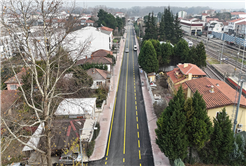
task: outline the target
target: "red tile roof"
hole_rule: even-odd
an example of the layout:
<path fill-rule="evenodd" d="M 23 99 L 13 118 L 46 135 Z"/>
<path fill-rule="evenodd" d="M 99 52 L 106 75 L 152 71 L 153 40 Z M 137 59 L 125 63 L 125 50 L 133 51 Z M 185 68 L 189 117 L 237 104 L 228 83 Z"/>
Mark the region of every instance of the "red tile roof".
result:
<path fill-rule="evenodd" d="M 209 14 L 203 13 L 201 14 L 203 15 L 207 15 Z"/>
<path fill-rule="evenodd" d="M 108 31 L 113 31 L 113 29 L 112 29 L 104 26 L 100 28 L 103 30 Z"/>
<path fill-rule="evenodd" d="M 237 98 L 236 94 L 238 94 L 236 91 L 227 84 L 225 82 L 205 77 L 201 78 L 195 79 L 185 82 L 194 94 L 197 89 L 202 96 L 203 94 L 203 98 L 206 103 L 207 109 L 215 108 L 220 107 L 226 106 L 228 105 L 237 104 Z M 240 102 L 241 106 L 242 106 L 246 107 L 246 98 L 242 96 L 241 95 L 241 100 Z M 214 93 L 210 93 L 211 85 L 215 86 L 214 87 Z"/>
<path fill-rule="evenodd" d="M 237 15 L 242 14 L 246 14 L 245 12 L 231 12 L 231 15 Z"/>
<path fill-rule="evenodd" d="M 171 80 L 172 80 L 174 84 L 183 80 L 187 78 L 180 72 L 179 68 L 175 68 L 171 71 L 167 72 L 167 76 L 169 76 Z M 175 73 L 179 73 L 179 76 L 181 77 L 177 77 Z"/>
<path fill-rule="evenodd" d="M 1 93 L 1 113 L 3 113 L 8 110 L 11 106 L 18 98 L 19 97 L 18 92 L 17 90 L 2 90 L 0 91 Z"/>
<path fill-rule="evenodd" d="M 107 73 L 108 75 L 107 71 L 95 68 L 94 67 L 95 71 L 95 72 L 99 73 L 104 79 L 107 79 Z M 95 74 L 91 71 L 93 71 L 93 68 L 92 68 L 88 70 L 87 69 L 87 74 L 91 76 L 93 79 L 94 80 L 99 79 L 97 78 L 96 78 Z"/>
<path fill-rule="evenodd" d="M 76 65 L 79 65 L 87 63 L 96 63 L 101 64 L 99 63 L 106 64 L 112 64 L 112 58 L 102 57 L 94 57 L 92 58 L 82 59 L 77 61 Z"/>
<path fill-rule="evenodd" d="M 182 84 L 178 84 L 174 86 L 177 92 L 179 88 L 181 85 L 184 91 L 185 90 L 188 88 L 187 84 L 183 83 Z"/>
<path fill-rule="evenodd" d="M 236 23 L 238 25 L 246 25 L 246 21 L 242 21 L 244 22 Z"/>
<path fill-rule="evenodd" d="M 242 20 L 242 18 L 237 19 L 231 20 L 228 22 L 236 22 Z"/>
<path fill-rule="evenodd" d="M 94 21 L 92 20 L 86 20 L 86 23 L 94 23 Z"/>
<path fill-rule="evenodd" d="M 192 73 L 192 75 L 205 75 L 207 74 L 200 69 L 200 68 L 193 64 L 188 63 L 188 66 L 186 67 L 184 67 L 184 64 L 177 65 L 179 69 L 180 69 L 183 74 L 188 75 L 190 73 Z"/>
<path fill-rule="evenodd" d="M 104 57 L 108 55 L 108 54 L 113 55 L 113 52 L 112 51 L 108 51 L 103 49 L 99 49 L 101 50 L 98 50 L 92 53 L 92 56 L 95 57 Z"/>
<path fill-rule="evenodd" d="M 8 84 L 18 84 L 18 82 L 16 78 L 17 77 L 21 84 L 22 82 L 22 76 L 26 74 L 26 70 L 27 69 L 23 68 L 22 69 L 18 74 L 17 72 L 16 77 L 14 76 L 10 78 L 6 81 L 3 83 Z"/>

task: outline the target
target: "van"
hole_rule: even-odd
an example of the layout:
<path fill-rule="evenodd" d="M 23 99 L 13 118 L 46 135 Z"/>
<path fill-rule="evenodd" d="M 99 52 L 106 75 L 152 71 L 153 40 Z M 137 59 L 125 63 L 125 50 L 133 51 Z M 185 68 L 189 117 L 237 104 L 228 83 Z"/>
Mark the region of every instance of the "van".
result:
<path fill-rule="evenodd" d="M 134 45 L 134 51 L 137 51 L 137 45 Z"/>

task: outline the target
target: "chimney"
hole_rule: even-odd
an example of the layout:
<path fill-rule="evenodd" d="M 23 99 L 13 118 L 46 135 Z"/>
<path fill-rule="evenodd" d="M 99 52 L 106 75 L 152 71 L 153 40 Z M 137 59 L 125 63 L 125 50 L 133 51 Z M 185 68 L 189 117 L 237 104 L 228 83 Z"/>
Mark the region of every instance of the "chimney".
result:
<path fill-rule="evenodd" d="M 92 68 L 92 73 L 95 73 L 95 68 Z"/>
<path fill-rule="evenodd" d="M 87 55 L 86 58 L 87 60 Z"/>
<path fill-rule="evenodd" d="M 188 67 L 188 63 L 184 63 L 184 68 Z"/>
<path fill-rule="evenodd" d="M 93 55 L 91 55 L 91 59 L 93 59 Z"/>
<path fill-rule="evenodd" d="M 214 87 L 215 86 L 211 85 L 211 89 L 209 91 L 210 93 L 214 93 Z"/>
<path fill-rule="evenodd" d="M 188 80 L 192 80 L 192 73 L 188 73 Z"/>

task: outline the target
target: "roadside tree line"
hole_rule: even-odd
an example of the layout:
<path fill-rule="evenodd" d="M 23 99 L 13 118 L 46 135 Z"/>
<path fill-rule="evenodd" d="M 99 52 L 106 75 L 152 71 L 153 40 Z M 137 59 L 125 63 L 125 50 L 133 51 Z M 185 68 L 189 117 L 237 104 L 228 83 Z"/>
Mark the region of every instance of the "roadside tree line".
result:
<path fill-rule="evenodd" d="M 195 48 L 194 46 L 190 49 L 188 46 L 186 41 L 182 39 L 176 44 L 173 46 L 168 42 L 160 44 L 161 43 L 157 40 L 152 39 L 148 40 L 145 40 L 142 45 L 138 59 L 139 64 L 145 72 L 149 73 L 158 71 L 160 66 L 176 65 L 178 63 L 190 63 L 195 64 L 199 67 L 203 67 L 206 66 L 206 54 L 204 45 L 201 41 Z"/>

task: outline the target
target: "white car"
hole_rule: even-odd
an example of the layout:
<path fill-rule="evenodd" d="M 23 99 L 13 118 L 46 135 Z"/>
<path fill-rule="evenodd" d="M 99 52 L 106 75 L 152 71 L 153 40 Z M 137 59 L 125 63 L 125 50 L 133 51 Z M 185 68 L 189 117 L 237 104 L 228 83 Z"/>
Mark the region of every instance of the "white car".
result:
<path fill-rule="evenodd" d="M 125 52 L 128 53 L 129 51 L 128 47 L 127 49 L 126 47 Z"/>
<path fill-rule="evenodd" d="M 137 45 L 134 45 L 134 51 L 137 51 Z"/>

